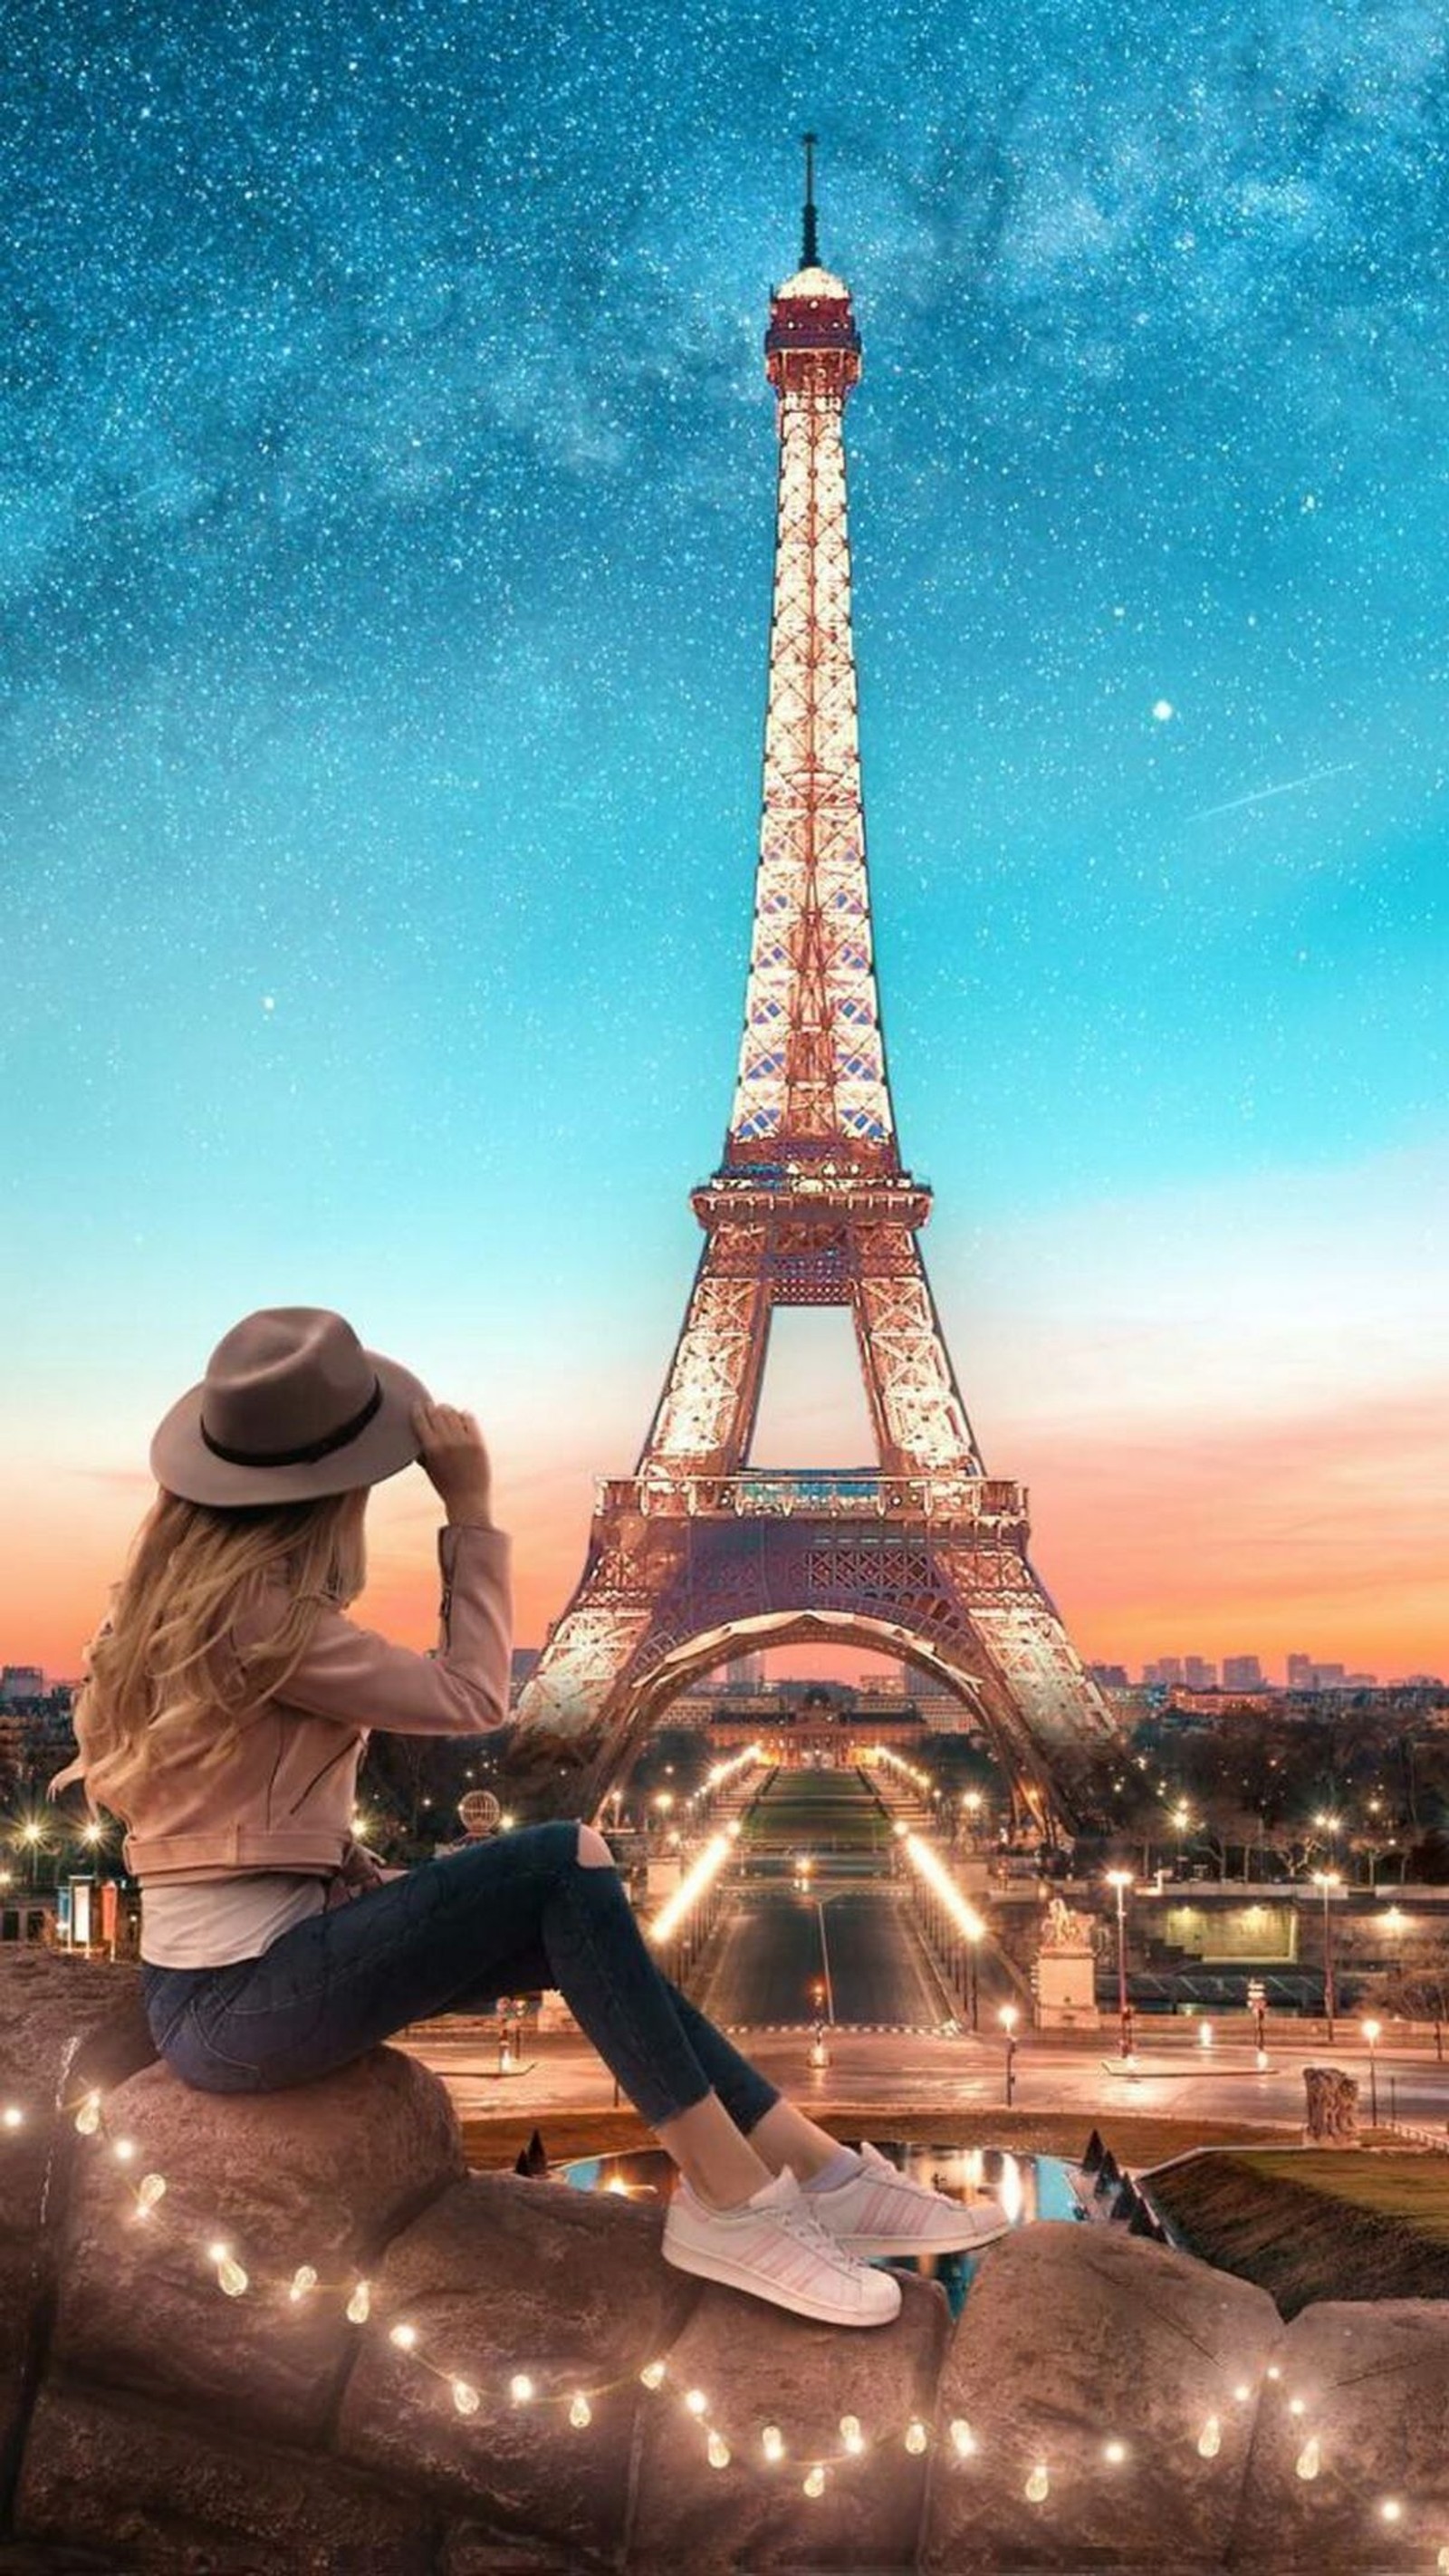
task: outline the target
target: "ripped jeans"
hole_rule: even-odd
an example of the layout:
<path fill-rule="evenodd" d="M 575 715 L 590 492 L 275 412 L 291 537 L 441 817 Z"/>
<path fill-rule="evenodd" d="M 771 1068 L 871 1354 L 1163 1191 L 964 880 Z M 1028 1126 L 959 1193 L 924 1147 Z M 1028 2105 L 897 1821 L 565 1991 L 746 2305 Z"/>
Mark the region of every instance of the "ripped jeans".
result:
<path fill-rule="evenodd" d="M 294 1925 L 256 1957 L 214 1967 L 178 1968 L 142 1963 L 142 1994 L 154 2045 L 185 2082 L 209 2092 L 261 2092 L 305 2083 L 346 2064 L 413 2021 L 449 2011 L 474 2012 L 501 1998 L 555 1987 L 646 2122 L 655 2129 L 714 2091 L 738 2127 L 747 2133 L 781 2095 L 657 1967 L 614 1866 L 580 1861 L 576 1822 L 555 1821 L 523 1827 L 421 1865 Z"/>

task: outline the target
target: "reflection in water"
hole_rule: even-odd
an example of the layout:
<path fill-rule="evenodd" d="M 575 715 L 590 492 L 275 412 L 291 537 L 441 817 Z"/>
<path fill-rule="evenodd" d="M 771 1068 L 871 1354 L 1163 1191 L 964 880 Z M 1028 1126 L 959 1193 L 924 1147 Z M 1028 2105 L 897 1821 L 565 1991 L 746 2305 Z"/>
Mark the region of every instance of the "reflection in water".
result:
<path fill-rule="evenodd" d="M 880 2152 L 914 2179 L 968 2204 L 983 2197 L 996 2200 L 1013 2227 L 1041 2220 L 1080 2220 L 1085 2214 L 1073 2184 L 1073 2169 L 1060 2159 L 1001 2150 L 930 2144 L 907 2144 L 875 2140 Z M 668 2201 L 675 2169 L 662 2148 L 572 2160 L 552 2169 L 553 2176 L 580 2190 L 621 2192 L 642 2205 Z M 890 2258 L 892 2267 L 940 2280 L 953 2315 L 960 2312 L 982 2254 L 955 2252 L 933 2256 Z"/>

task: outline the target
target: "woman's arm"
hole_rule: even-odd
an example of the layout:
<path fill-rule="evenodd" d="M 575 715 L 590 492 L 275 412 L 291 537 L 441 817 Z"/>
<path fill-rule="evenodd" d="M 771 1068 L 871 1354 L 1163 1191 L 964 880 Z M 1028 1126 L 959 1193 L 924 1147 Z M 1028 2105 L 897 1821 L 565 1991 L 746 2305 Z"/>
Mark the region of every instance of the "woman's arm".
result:
<path fill-rule="evenodd" d="M 278 1696 L 281 1703 L 327 1717 L 350 1729 L 409 1734 L 474 1734 L 503 1726 L 509 1715 L 511 1640 L 510 1541 L 505 1533 L 480 1523 L 450 1523 L 437 1533 L 442 1584 L 437 1652 L 432 1656 L 403 1647 L 326 1606 L 320 1611 L 306 1653 Z M 238 1646 L 250 1646 L 275 1629 L 286 1598 L 274 1587 L 239 1613 L 232 1630 Z"/>

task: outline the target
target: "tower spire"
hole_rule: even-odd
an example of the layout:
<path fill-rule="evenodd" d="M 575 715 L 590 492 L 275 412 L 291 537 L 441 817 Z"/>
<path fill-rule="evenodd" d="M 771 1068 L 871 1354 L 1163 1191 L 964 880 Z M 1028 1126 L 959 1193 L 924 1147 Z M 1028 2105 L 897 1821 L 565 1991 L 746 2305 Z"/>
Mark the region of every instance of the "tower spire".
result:
<path fill-rule="evenodd" d="M 819 265 L 817 229 L 817 212 L 813 195 L 813 154 L 818 137 L 812 132 L 808 132 L 802 137 L 805 153 L 805 198 L 803 216 L 802 268 L 811 268 Z"/>

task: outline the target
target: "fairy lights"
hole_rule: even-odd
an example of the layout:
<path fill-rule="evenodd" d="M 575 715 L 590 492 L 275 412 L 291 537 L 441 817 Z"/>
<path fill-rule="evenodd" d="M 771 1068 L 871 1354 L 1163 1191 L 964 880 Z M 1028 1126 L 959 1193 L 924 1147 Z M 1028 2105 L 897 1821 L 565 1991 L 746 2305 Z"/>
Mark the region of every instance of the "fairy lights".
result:
<path fill-rule="evenodd" d="M 812 2501 L 825 2495 L 832 2469 L 898 2442 L 911 2457 L 922 2458 L 933 2448 L 955 2466 L 982 2459 L 982 2444 L 968 2419 L 954 2416 L 934 2442 L 928 2422 L 918 2415 L 872 2432 L 853 2411 L 838 2417 L 839 2449 L 812 2457 L 813 2444 L 796 2444 L 801 2494 Z M 1257 2376 L 1228 2381 L 1231 2397 L 1240 2408 L 1277 2393 L 1284 2417 L 1295 2429 L 1294 2474 L 1303 2485 L 1312 2485 L 1324 2472 L 1328 2454 L 1323 2429 L 1309 2420 L 1319 2407 L 1313 2394 L 1281 2392 L 1282 2366 L 1269 2361 Z M 710 2419 L 710 2401 L 702 2388 L 676 2384 L 683 2412 L 703 2436 L 703 2461 L 718 2474 L 743 2461 L 774 2471 L 790 2456 L 785 2432 L 774 2420 L 764 2423 L 743 2449 L 731 2431 Z M 594 2423 L 597 2399 L 634 2381 L 653 2394 L 671 2378 L 668 2359 L 657 2355 L 636 2371 L 593 2388 L 547 2389 L 521 2369 L 506 2381 L 512 2405 L 560 2406 L 571 2430 L 583 2431 Z M 301 2262 L 274 2289 L 293 2308 L 345 2293 L 344 2315 L 351 2324 L 363 2327 L 372 2316 L 372 2288 L 366 2277 L 328 2283 L 311 2262 Z M 441 2366 L 422 2349 L 419 2327 L 401 2318 L 385 2328 L 393 2351 L 429 2371 L 447 2390 L 457 2417 L 471 2420 L 484 2412 L 487 2392 L 462 2374 Z M 228 2238 L 207 2239 L 204 2252 L 224 2296 L 239 2299 L 255 2286 Z M 1014 2473 L 1022 2478 L 1021 2494 L 1035 2507 L 1048 2504 L 1053 2493 L 1050 2463 L 1028 2450 Z M 134 2217 L 152 2218 L 169 2190 L 166 2176 L 151 2169 L 126 2187 Z M 1217 2460 L 1224 2447 L 1224 2417 L 1211 2410 L 1194 2437 L 1196 2452 L 1205 2461 Z M 101 2094 L 91 2088 L 74 2108 L 74 2126 L 85 2136 L 104 2130 Z M 1098 2457 L 1107 2471 L 1119 2471 L 1131 2461 L 1129 2442 L 1115 2434 L 1098 2440 Z M 1404 2524 L 1410 2509 L 1399 2495 L 1379 2497 L 1372 2508 L 1376 2521 L 1391 2528 Z M 108 2139 L 111 2161 L 124 2169 L 140 2152 L 129 2137 Z M 0 2126 L 13 2133 L 26 2124 L 26 2106 L 13 2102 L 0 2111 Z M 1439 2576 L 1449 2576 L 1448 2539 L 1434 2561 Z"/>

